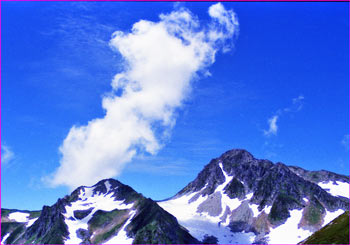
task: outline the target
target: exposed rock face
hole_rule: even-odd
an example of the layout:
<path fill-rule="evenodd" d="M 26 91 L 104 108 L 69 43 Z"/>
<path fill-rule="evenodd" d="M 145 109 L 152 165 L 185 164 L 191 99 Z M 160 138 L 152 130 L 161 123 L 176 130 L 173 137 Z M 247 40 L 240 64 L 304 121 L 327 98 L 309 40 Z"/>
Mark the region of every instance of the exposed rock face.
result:
<path fill-rule="evenodd" d="M 235 235 L 243 233 L 241 243 L 269 243 L 271 233 L 297 217 L 293 224 L 296 230 L 315 232 L 330 221 L 329 214 L 349 209 L 349 199 L 335 194 L 322 188 L 320 182 L 325 182 L 339 186 L 337 182 L 349 183 L 348 177 L 323 170 L 319 171 L 308 171 L 301 168 L 254 158 L 250 153 L 244 150 L 236 149 L 226 152 L 206 165 L 196 178 L 171 199 L 157 203 L 118 181 L 113 179 L 102 180 L 92 187 L 81 186 L 50 207 L 44 206 L 41 212 L 24 212 L 29 218 L 24 223 L 13 220 L 8 214 L 17 210 L 2 210 L 1 236 L 7 236 L 3 243 L 32 243 L 41 244 L 82 243 L 86 244 L 119 243 L 158 244 L 215 243 L 235 243 Z M 283 243 L 294 243 L 287 241 Z"/>
<path fill-rule="evenodd" d="M 340 209 L 349 210 L 349 198 L 334 196 L 316 184 L 323 181 L 340 181 L 349 183 L 349 177 L 323 170 L 319 171 L 308 171 L 298 167 L 288 166 L 279 162 L 275 164 L 270 161 L 255 159 L 249 152 L 239 149 L 235 149 L 226 152 L 219 157 L 210 161 L 198 175 L 196 179 L 191 182 L 172 198 L 175 199 L 195 193 L 189 203 L 195 202 L 200 197 L 207 197 L 197 208 L 198 213 L 207 214 L 214 217 L 221 214 L 223 224 L 229 216 L 229 227 L 234 232 L 253 232 L 257 235 L 255 242 L 262 242 L 266 241 L 265 235 L 272 229 L 284 224 L 289 217 L 292 210 L 299 210 L 303 212 L 302 218 L 298 226 L 310 231 L 315 231 L 321 227 L 327 212 L 333 212 Z M 232 211 L 227 206 L 222 216 L 222 200 L 218 191 L 224 183 L 222 195 L 226 195 L 231 199 L 237 199 L 242 203 Z M 254 216 L 250 205 L 257 205 L 258 216 Z M 270 209 L 266 214 L 263 209 Z"/>
<path fill-rule="evenodd" d="M 307 180 L 311 182 L 317 183 L 325 181 L 339 181 L 348 182 L 349 180 L 348 176 L 346 176 L 338 174 L 324 170 L 316 171 L 308 171 L 299 167 L 295 166 L 288 166 L 288 168 L 296 174 Z"/>
<path fill-rule="evenodd" d="M 244 198 L 248 193 L 245 192 L 245 188 L 243 184 L 237 178 L 233 178 L 231 182 L 225 187 L 225 193 L 231 198 L 239 198 L 240 200 L 244 199 Z"/>
<path fill-rule="evenodd" d="M 139 206 L 139 212 L 131 222 L 129 229 L 129 234 L 135 238 L 134 243 L 141 244 L 163 244 L 165 243 L 176 244 L 199 243 L 199 241 L 192 237 L 188 232 L 188 231 L 179 225 L 175 217 L 170 214 L 161 208 L 157 203 L 150 199 L 143 199 Z"/>
<path fill-rule="evenodd" d="M 230 221 L 229 226 L 232 232 L 255 232 L 255 230 L 253 226 L 252 227 L 253 219 L 253 213 L 251 209 L 250 209 L 248 205 L 248 201 L 244 201 L 237 209 L 233 210 L 230 217 Z"/>
<path fill-rule="evenodd" d="M 29 240 L 33 241 L 35 240 L 41 243 L 46 244 L 58 244 L 63 243 L 65 238 L 69 235 L 67 226 L 64 221 L 63 213 L 65 212 L 65 206 L 69 202 L 65 199 L 58 199 L 57 203 L 50 207 L 48 206 L 44 206 L 40 216 L 36 222 L 26 230 L 24 234 L 22 239 L 19 240 L 24 242 Z"/>
<path fill-rule="evenodd" d="M 76 237 L 73 243 L 81 243 L 88 244 L 92 243 L 99 244 L 108 241 L 122 232 L 126 233 L 125 237 L 134 243 L 171 243 L 175 244 L 198 243 L 200 242 L 192 237 L 187 230 L 180 226 L 175 217 L 164 210 L 154 201 L 146 198 L 134 191 L 131 187 L 124 185 L 118 181 L 113 179 L 103 180 L 91 187 L 82 186 L 63 198 L 58 200 L 52 207 L 44 206 L 38 219 L 30 226 L 26 228 L 25 224 L 19 223 L 12 228 L 8 224 L 2 227 L 6 228 L 12 235 L 5 241 L 8 243 L 18 243 L 62 244 L 66 242 L 71 243 L 71 239 Z M 107 207 L 107 211 L 98 209 L 98 207 L 103 207 L 103 201 L 108 201 L 113 206 L 120 207 L 110 211 L 111 207 Z M 74 222 L 78 220 L 88 228 L 79 228 L 69 227 L 69 221 Z M 75 204 L 82 208 L 72 211 L 71 217 L 67 210 L 72 208 Z M 94 206 L 94 201 L 96 197 L 100 198 L 98 206 Z"/>
<path fill-rule="evenodd" d="M 198 212 L 204 212 L 204 211 L 208 212 L 208 214 L 212 216 L 216 216 L 220 215 L 222 211 L 221 200 L 221 194 L 218 192 L 216 192 L 214 193 L 208 197 L 208 199 L 201 203 L 198 207 Z"/>
<path fill-rule="evenodd" d="M 317 198 L 328 210 L 333 211 L 340 208 L 344 209 L 348 209 L 348 199 L 335 197 L 331 195 L 313 182 L 309 181 L 310 177 L 306 179 L 302 176 L 309 176 L 308 171 L 294 167 L 289 167 L 281 163 L 274 164 L 267 160 L 261 160 L 255 159 L 248 151 L 235 149 L 225 153 L 218 158 L 214 159 L 198 174 L 197 178 L 193 181 L 177 194 L 178 197 L 186 193 L 201 191 L 202 195 L 212 194 L 219 185 L 224 183 L 224 176 L 219 166 L 220 161 L 222 163 L 224 171 L 230 176 L 234 177 L 225 188 L 225 193 L 231 198 L 238 198 L 242 199 L 246 193 L 254 193 L 251 202 L 259 205 L 259 210 L 266 206 L 276 204 L 273 208 L 285 213 L 288 210 L 292 209 L 305 207 L 305 202 L 302 198 Z M 344 176 L 325 171 L 310 172 L 314 175 L 319 174 L 317 179 L 328 180 L 334 177 L 349 182 L 349 179 Z M 282 219 L 289 217 L 286 213 Z M 299 175 L 295 172 L 303 173 Z M 276 207 L 281 205 L 284 207 Z"/>

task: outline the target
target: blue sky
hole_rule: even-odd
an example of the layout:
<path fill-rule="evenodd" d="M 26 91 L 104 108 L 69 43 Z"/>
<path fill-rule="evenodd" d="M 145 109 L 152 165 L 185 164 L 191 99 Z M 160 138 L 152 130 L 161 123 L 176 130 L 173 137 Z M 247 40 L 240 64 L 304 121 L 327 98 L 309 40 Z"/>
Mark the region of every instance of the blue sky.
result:
<path fill-rule="evenodd" d="M 219 44 L 212 46 L 217 51 L 214 63 L 206 64 L 206 68 L 192 71 L 196 75 L 190 82 L 190 88 L 171 109 L 171 123 L 152 118 L 148 121 L 159 144 L 152 156 L 145 147 L 151 147 L 152 140 L 141 143 L 136 147 L 137 153 L 118 170 L 116 178 L 147 196 L 157 200 L 170 197 L 195 178 L 200 170 L 213 158 L 232 148 L 243 148 L 252 153 L 255 157 L 302 167 L 309 170 L 327 170 L 348 175 L 349 171 L 348 143 L 349 139 L 349 42 L 348 3 L 239 3 L 222 3 L 227 11 L 234 10 L 239 23 L 239 30 Z M 59 198 L 69 193 L 68 182 L 57 177 L 55 183 L 49 180 L 62 163 L 62 154 L 59 150 L 72 127 L 81 128 L 93 119 L 104 118 L 105 112 L 102 108 L 102 99 L 110 95 L 113 77 L 125 71 L 125 59 L 118 51 L 118 44 L 111 48 L 110 41 L 115 30 L 128 34 L 134 23 L 144 19 L 159 24 L 159 15 L 187 8 L 203 28 L 210 28 L 208 10 L 213 3 L 187 3 L 85 2 L 1 2 L 2 57 L 1 70 L 1 138 L 2 152 L 1 175 L 1 206 L 6 208 L 39 209 L 44 205 L 51 205 Z M 227 43 L 231 49 L 226 52 L 221 51 Z M 120 97 L 121 91 L 114 91 Z M 73 171 L 78 176 L 84 174 Z"/>

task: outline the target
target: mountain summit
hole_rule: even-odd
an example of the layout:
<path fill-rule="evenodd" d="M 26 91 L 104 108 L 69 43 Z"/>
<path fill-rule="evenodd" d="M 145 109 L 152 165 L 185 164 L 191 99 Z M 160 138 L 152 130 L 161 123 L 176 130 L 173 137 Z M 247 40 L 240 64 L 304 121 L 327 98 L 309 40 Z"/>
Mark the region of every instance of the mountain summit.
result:
<path fill-rule="evenodd" d="M 44 206 L 41 211 L 26 211 L 1 209 L 1 242 L 7 244 L 21 244 L 25 243 L 56 244 L 64 243 L 69 244 L 129 244 L 133 243 L 144 244 L 166 243 L 177 244 L 200 243 L 243 244 L 254 243 L 295 244 L 303 240 L 349 209 L 349 177 L 326 171 L 310 171 L 297 167 L 254 158 L 248 151 L 235 149 L 226 152 L 208 163 L 196 178 L 171 198 L 157 203 L 118 181 L 113 179 L 105 179 L 90 187 L 82 186 L 50 206 Z"/>
<path fill-rule="evenodd" d="M 348 177 L 325 171 L 309 171 L 280 163 L 275 164 L 267 160 L 257 160 L 247 150 L 235 149 L 226 152 L 206 165 L 196 178 L 172 198 L 163 202 L 159 202 L 160 206 L 177 217 L 180 223 L 189 230 L 192 235 L 201 240 L 206 236 L 213 236 L 221 243 L 296 243 L 314 232 L 348 209 L 349 195 L 349 181 Z"/>
<path fill-rule="evenodd" d="M 2 242 L 21 244 L 27 243 L 46 244 L 91 244 L 89 243 L 98 244 L 104 243 L 115 244 L 126 244 L 137 243 L 141 244 L 158 243 L 170 243 L 174 244 L 189 243 L 200 243 L 195 239 L 184 228 L 179 225 L 175 217 L 159 207 L 157 203 L 150 199 L 145 198 L 130 187 L 114 179 L 108 179 L 97 182 L 97 184 L 91 187 L 82 186 L 78 188 L 69 195 L 57 201 L 52 207 L 44 206 L 39 217 L 34 220 L 18 222 L 16 219 L 16 215 L 12 215 L 13 221 L 17 221 L 8 223 L 2 222 L 2 231 L 7 229 L 8 234 L 2 234 Z M 18 217 L 22 212 L 16 212 Z M 11 218 L 11 212 L 8 216 Z"/>

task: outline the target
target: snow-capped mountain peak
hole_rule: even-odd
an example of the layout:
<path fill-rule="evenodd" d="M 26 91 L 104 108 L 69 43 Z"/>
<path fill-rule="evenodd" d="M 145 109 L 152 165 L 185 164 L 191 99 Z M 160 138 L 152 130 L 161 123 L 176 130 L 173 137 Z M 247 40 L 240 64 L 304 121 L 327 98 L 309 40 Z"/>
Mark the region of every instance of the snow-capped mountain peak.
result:
<path fill-rule="evenodd" d="M 196 243 L 244 244 L 255 243 L 291 244 L 298 243 L 328 223 L 349 208 L 349 177 L 322 170 L 318 171 L 308 171 L 298 167 L 256 159 L 247 151 L 234 148 L 209 162 L 192 182 L 171 198 L 157 203 L 118 181 L 113 179 L 105 179 L 92 186 L 81 186 L 51 206 L 45 206 L 39 211 L 2 210 L 2 243 L 79 244 L 91 244 L 171 243 L 175 244 Z"/>
<path fill-rule="evenodd" d="M 299 168 L 286 166 L 282 163 L 273 163 L 267 160 L 255 159 L 248 151 L 237 149 L 229 151 L 214 159 L 200 172 L 195 180 L 190 183 L 171 199 L 159 203 L 159 205 L 179 219 L 180 224 L 187 228 L 193 236 L 200 240 L 210 236 L 216 237 L 219 243 L 245 243 L 258 242 L 281 243 L 296 243 L 305 238 L 337 216 L 348 209 L 348 199 L 337 195 L 334 193 L 349 194 L 349 181 L 345 182 L 346 177 L 327 172 L 312 172 L 313 176 L 319 175 L 321 180 L 335 179 L 343 181 L 329 184 L 315 182 L 305 176 L 309 176 L 309 171 Z M 291 236 L 280 235 L 286 230 L 293 231 Z M 333 188 L 338 183 L 338 189 Z M 326 191 L 322 188 L 327 185 Z"/>

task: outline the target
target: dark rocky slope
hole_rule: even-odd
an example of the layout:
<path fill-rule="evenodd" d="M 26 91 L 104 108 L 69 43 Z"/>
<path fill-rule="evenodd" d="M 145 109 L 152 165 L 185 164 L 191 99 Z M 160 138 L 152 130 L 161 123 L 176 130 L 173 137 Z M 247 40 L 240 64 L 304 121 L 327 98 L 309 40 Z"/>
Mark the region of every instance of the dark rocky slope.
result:
<path fill-rule="evenodd" d="M 92 196 L 97 195 L 104 195 L 111 194 L 115 201 L 123 201 L 123 204 L 134 204 L 132 210 L 136 213 L 126 227 L 128 237 L 134 238 L 133 243 L 145 244 L 150 243 L 156 244 L 163 243 L 179 244 L 200 243 L 195 239 L 184 228 L 179 225 L 175 217 L 164 210 L 154 201 L 146 198 L 134 191 L 131 187 L 124 185 L 118 181 L 113 179 L 103 180 L 92 187 Z M 88 187 L 83 187 L 78 188 L 70 194 L 59 200 L 51 207 L 44 206 L 38 219 L 30 227 L 26 228 L 24 224 L 17 224 L 12 228 L 7 224 L 2 223 L 2 230 L 12 232 L 10 236 L 6 239 L 5 243 L 10 244 L 22 244 L 26 243 L 45 244 L 63 244 L 70 235 L 68 226 L 65 222 L 66 207 L 77 201 L 84 201 L 81 195 Z M 111 211 L 97 210 L 88 222 L 88 230 L 81 229 L 77 230 L 77 236 L 81 238 L 83 243 L 88 244 L 92 243 L 97 244 L 105 242 L 118 233 L 131 215 L 129 210 L 120 210 L 116 209 Z M 83 219 L 89 215 L 93 208 L 85 210 L 74 210 L 74 216 L 70 219 Z M 110 185 L 109 190 L 105 184 L 107 180 Z"/>
<path fill-rule="evenodd" d="M 250 153 L 244 150 L 235 149 L 226 152 L 206 165 L 196 178 L 172 198 L 168 201 L 194 193 L 188 203 L 192 203 L 202 196 L 195 215 L 217 217 L 218 226 L 224 224 L 229 227 L 228 232 L 248 232 L 254 234 L 254 243 L 267 243 L 271 230 L 284 224 L 291 215 L 291 211 L 299 210 L 302 219 L 295 224 L 305 230 L 313 232 L 321 228 L 324 223 L 326 215 L 330 212 L 349 209 L 349 198 L 333 196 L 319 186 L 319 182 L 337 181 L 349 183 L 349 177 L 322 170 L 318 171 L 308 171 L 301 168 L 254 158 Z M 28 221 L 18 222 L 7 218 L 10 210 L 2 210 L 1 237 L 7 236 L 4 242 L 10 244 L 34 243 L 47 244 L 59 244 L 69 241 L 87 244 L 99 244 L 107 242 L 117 235 L 124 233 L 126 238 L 131 238 L 133 243 L 146 244 L 154 244 L 165 243 L 174 244 L 199 243 L 199 239 L 204 243 L 213 243 L 218 241 L 216 235 L 208 231 L 205 237 L 195 238 L 178 221 L 173 215 L 163 209 L 155 202 L 114 179 L 108 179 L 99 182 L 91 187 L 84 186 L 80 187 L 51 206 L 44 206 L 41 212 L 34 212 L 38 219 L 30 226 Z M 233 208 L 225 205 L 234 199 L 238 205 Z M 100 205 L 110 201 L 111 206 L 102 209 Z M 28 214 L 33 218 L 34 213 L 27 211 L 20 211 Z M 85 224 L 77 228 L 73 228 L 80 223 Z"/>
<path fill-rule="evenodd" d="M 315 231 L 321 227 L 327 209 L 332 212 L 339 209 L 349 210 L 349 198 L 333 196 L 316 184 L 321 181 L 336 180 L 343 181 L 348 183 L 350 179 L 346 176 L 340 175 L 326 171 L 308 171 L 298 167 L 291 167 L 279 162 L 275 164 L 270 161 L 255 159 L 249 152 L 239 149 L 233 149 L 210 161 L 198 175 L 195 180 L 191 182 L 177 194 L 173 198 L 179 197 L 183 195 L 195 192 L 200 192 L 191 201 L 195 200 L 199 195 L 212 195 L 218 186 L 224 183 L 225 177 L 219 164 L 222 164 L 223 169 L 228 176 L 233 176 L 233 178 L 224 188 L 225 193 L 231 198 L 236 198 L 243 200 L 249 192 L 254 194 L 248 203 L 258 205 L 259 212 L 268 206 L 272 206 L 268 215 L 254 219 L 249 215 L 243 218 L 236 216 L 241 212 L 236 212 L 226 215 L 231 215 L 231 225 L 235 231 L 252 231 L 257 234 L 268 230 L 268 226 L 275 227 L 284 223 L 290 216 L 290 211 L 294 209 L 304 210 L 303 219 L 300 225 L 304 228 L 313 231 Z M 248 211 L 246 200 L 239 208 Z M 211 213 L 211 209 L 198 211 Z"/>

